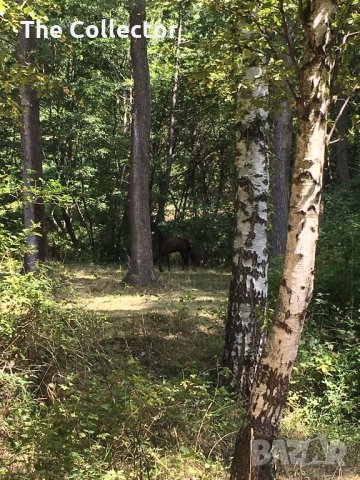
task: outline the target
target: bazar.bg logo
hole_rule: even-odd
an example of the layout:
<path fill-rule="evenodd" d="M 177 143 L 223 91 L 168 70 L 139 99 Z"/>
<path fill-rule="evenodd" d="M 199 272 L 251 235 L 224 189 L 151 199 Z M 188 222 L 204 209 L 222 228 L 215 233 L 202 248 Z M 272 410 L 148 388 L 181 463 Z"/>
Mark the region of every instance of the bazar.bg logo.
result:
<path fill-rule="evenodd" d="M 256 439 L 252 441 L 252 466 L 259 466 L 265 465 L 273 461 L 285 465 L 294 465 L 303 467 L 326 466 L 334 465 L 339 466 L 345 466 L 344 459 L 347 452 L 346 445 L 342 442 L 337 440 L 329 441 L 321 435 L 304 441 L 283 439 L 275 440 L 272 445 L 268 441 Z"/>

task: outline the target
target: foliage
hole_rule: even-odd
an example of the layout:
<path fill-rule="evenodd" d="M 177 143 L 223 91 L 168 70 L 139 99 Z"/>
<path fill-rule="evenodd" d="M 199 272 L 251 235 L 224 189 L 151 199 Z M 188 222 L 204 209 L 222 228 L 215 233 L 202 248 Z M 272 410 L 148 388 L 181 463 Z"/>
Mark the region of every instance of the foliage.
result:
<path fill-rule="evenodd" d="M 66 38 L 37 42 L 37 68 L 20 68 L 16 58 L 16 40 L 20 19 L 27 17 L 67 25 L 76 17 L 95 22 L 105 16 L 127 20 L 126 2 L 60 0 L 0 1 L 0 363 L 0 478 L 135 480 L 140 479 L 225 478 L 229 449 L 241 412 L 225 388 L 218 385 L 214 370 L 222 343 L 222 333 L 207 341 L 199 364 L 184 369 L 181 361 L 172 359 L 166 365 L 166 374 L 149 370 L 141 355 L 129 355 L 120 338 L 111 338 L 112 322 L 79 307 L 60 264 L 52 263 L 27 276 L 20 276 L 27 232 L 22 230 L 21 208 L 24 188 L 20 180 L 19 88 L 28 82 L 37 90 L 40 98 L 45 180 L 41 191 L 25 192 L 45 199 L 52 256 L 58 259 L 105 261 L 127 264 L 129 250 L 128 192 L 132 88 L 129 43 L 105 39 L 84 42 Z M 285 4 L 286 18 L 294 38 L 295 65 L 285 68 L 282 55 L 289 53 L 282 36 L 283 20 L 277 6 L 269 0 L 254 7 L 253 2 L 226 0 L 166 1 L 148 2 L 148 19 L 177 24 L 181 14 L 183 25 L 177 105 L 175 113 L 175 145 L 165 223 L 161 226 L 166 234 L 184 236 L 190 239 L 199 266 L 223 267 L 231 263 L 233 226 L 234 91 L 246 82 L 242 74 L 248 65 L 266 59 L 272 109 L 290 92 L 277 90 L 284 78 L 297 90 L 296 62 L 301 60 L 302 33 L 295 2 Z M 359 417 L 358 365 L 359 361 L 360 252 L 359 175 L 347 186 L 338 187 L 328 178 L 316 273 L 315 294 L 294 374 L 287 417 L 295 429 L 305 425 L 301 434 L 329 430 L 332 436 L 341 435 L 349 441 Z M 152 173 L 152 218 L 156 217 L 162 180 L 168 159 L 170 114 L 176 47 L 173 41 L 149 44 L 153 104 L 151 151 Z M 334 24 L 333 53 L 340 61 L 335 84 L 346 93 L 353 94 L 351 138 L 351 172 L 358 172 L 359 142 L 356 86 L 358 75 L 357 44 L 344 41 L 347 32 L 359 32 L 358 1 L 346 1 L 350 14 L 341 16 Z M 168 334 L 181 333 L 187 342 L 185 327 L 192 326 L 200 314 L 192 308 L 197 287 L 181 292 L 177 300 L 168 306 L 164 315 L 152 314 L 154 324 L 171 323 Z M 282 259 L 272 259 L 270 271 L 270 306 L 263 320 L 269 324 L 281 277 Z M 206 276 L 200 269 L 199 282 L 214 301 L 212 314 L 218 318 L 226 316 L 226 304 L 218 305 L 217 285 L 206 284 Z M 76 234 L 72 239 L 65 217 Z"/>
<path fill-rule="evenodd" d="M 348 337 L 342 342 L 335 342 L 334 338 L 329 339 L 329 332 L 325 329 L 316 329 L 316 337 L 313 330 L 308 331 L 303 340 L 298 361 L 294 368 L 295 372 L 290 403 L 297 401 L 301 407 L 312 419 L 317 417 L 317 425 L 329 425 L 338 426 L 351 425 L 355 422 L 359 415 L 360 400 L 359 395 L 358 366 L 360 351 L 359 347 L 354 341 L 352 337 L 355 333 L 350 331 Z M 346 319 L 349 324 L 350 319 Z"/>
<path fill-rule="evenodd" d="M 357 428 L 360 412 L 359 381 L 358 368 L 360 351 L 359 346 L 359 313 L 348 310 L 343 311 L 330 303 L 329 299 L 320 297 L 313 302 L 312 311 L 308 321 L 308 325 L 300 347 L 299 356 L 294 368 L 288 403 L 288 413 L 283 422 L 283 435 L 289 438 L 306 436 L 311 437 L 322 435 L 326 438 L 344 442 L 347 448 L 347 455 L 345 461 L 348 467 L 356 465 L 357 453 L 360 446 L 360 439 Z"/>
<path fill-rule="evenodd" d="M 141 354 L 143 346 L 130 355 L 117 335 L 111 333 L 117 324 L 78 309 L 71 299 L 73 293 L 57 264 L 49 270 L 22 277 L 4 265 L 0 268 L 5 274 L 2 293 L 7 299 L 1 310 L 2 342 L 1 406 L 2 424 L 1 435 L 2 475 L 7 478 L 16 473 L 20 478 L 137 479 L 147 475 L 159 480 L 165 477 L 175 480 L 192 477 L 212 480 L 227 477 L 224 468 L 239 420 L 239 411 L 234 400 L 224 388 L 218 385 L 214 373 L 214 358 L 209 351 L 211 344 L 207 341 L 207 350 L 200 353 L 210 371 L 202 371 L 197 364 L 186 367 L 172 354 L 169 364 L 149 369 Z M 350 439 L 358 414 L 358 382 L 357 367 L 359 360 L 357 317 L 336 307 L 330 307 L 326 297 L 315 301 L 296 367 L 284 429 L 287 435 L 310 435 L 321 432 L 331 438 L 343 438 L 350 446 L 356 442 L 356 435 Z M 150 322 L 168 332 L 191 336 L 194 319 L 195 285 L 217 294 L 219 286 L 199 273 L 198 284 L 187 284 L 177 301 L 169 304 L 164 318 L 158 314 L 142 317 L 149 329 Z M 218 331 L 216 352 L 221 343 L 222 333 Z"/>
<path fill-rule="evenodd" d="M 208 372 L 183 371 L 180 375 L 169 378 L 154 376 L 132 356 L 126 356 L 106 334 L 110 327 L 108 321 L 100 316 L 88 313 L 65 300 L 72 292 L 58 264 L 44 267 L 34 274 L 17 275 L 21 264 L 21 250 L 22 238 L 16 239 L 3 232 L 0 238 L 6 254 L 2 257 L 0 291 L 2 302 L 0 310 L 1 411 L 0 449 L 2 458 L 0 473 L 5 479 L 17 474 L 21 478 L 63 478 L 84 479 L 117 478 L 130 479 L 150 475 L 154 478 L 179 478 L 182 470 L 210 479 L 223 469 L 219 458 L 226 453 L 226 438 L 233 432 L 236 419 L 234 401 L 224 387 L 215 385 Z M 176 314 L 182 323 L 189 313 L 185 306 L 190 300 L 185 296 Z"/>
<path fill-rule="evenodd" d="M 324 219 L 321 230 L 319 252 L 317 263 L 317 291 L 329 295 L 333 302 L 342 306 L 357 307 L 360 302 L 360 254 L 359 250 L 360 240 L 360 217 L 358 205 L 360 200 L 359 195 L 359 177 L 355 177 L 348 186 L 342 186 L 329 190 L 325 197 L 325 208 Z"/>
<path fill-rule="evenodd" d="M 234 222 L 233 215 L 228 213 L 222 212 L 215 213 L 205 211 L 202 215 L 193 217 L 183 220 L 176 220 L 160 225 L 160 227 L 166 236 L 184 236 L 190 240 L 195 257 L 199 265 L 208 266 L 213 266 L 230 263 L 232 256 L 232 236 L 234 228 Z"/>
<path fill-rule="evenodd" d="M 50 199 L 47 203 L 47 215 L 52 253 L 58 259 L 79 257 L 80 249 L 84 259 L 126 262 L 129 251 L 128 200 L 129 158 L 132 90 L 131 69 L 127 42 L 110 39 L 79 42 L 65 37 L 61 41 L 41 40 L 37 42 L 37 69 L 33 72 L 21 72 L 16 61 L 16 33 L 19 18 L 30 11 L 20 12 L 16 2 L 5 2 L 6 9 L 0 41 L 6 53 L 3 64 L 4 116 L 0 118 L 1 130 L 0 169 L 19 175 L 18 88 L 25 80 L 38 89 L 41 105 L 41 125 L 45 158 L 44 173 L 46 181 L 56 181 L 65 188 L 70 197 L 67 208 L 79 244 L 74 247 L 63 219 L 62 206 Z M 218 72 L 208 82 L 205 58 L 210 59 L 207 44 L 201 37 L 215 19 L 208 19 L 201 3 L 177 2 L 155 2 L 148 9 L 149 20 L 177 23 L 180 10 L 183 18 L 184 28 L 176 121 L 174 163 L 171 175 L 171 195 L 167 201 L 168 211 L 176 211 L 176 220 L 204 215 L 204 224 L 210 214 L 230 207 L 233 191 L 231 176 L 234 144 L 229 141 L 233 133 L 232 116 L 231 78 L 224 103 L 223 84 L 226 78 Z M 162 43 L 149 43 L 153 96 L 151 157 L 153 174 L 152 197 L 153 217 L 155 215 L 159 198 L 159 186 L 167 159 L 171 99 L 173 84 L 175 43 L 168 39 Z M 90 22 L 106 15 L 125 19 L 129 16 L 124 5 L 100 1 L 91 4 L 66 0 L 50 7 L 47 3 L 34 1 L 24 3 L 24 9 L 31 8 L 30 14 L 35 18 L 48 16 L 47 23 L 66 25 L 76 17 L 85 18 Z M 197 67 L 198 48 L 204 53 L 202 64 Z M 190 109 L 197 114 L 188 116 Z M 204 91 L 207 99 L 204 103 Z"/>

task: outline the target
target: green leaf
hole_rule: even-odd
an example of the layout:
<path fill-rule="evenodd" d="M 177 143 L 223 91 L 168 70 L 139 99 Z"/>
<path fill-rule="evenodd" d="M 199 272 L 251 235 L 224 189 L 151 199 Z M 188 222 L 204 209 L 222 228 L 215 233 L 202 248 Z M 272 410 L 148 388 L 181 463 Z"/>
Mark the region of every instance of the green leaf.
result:
<path fill-rule="evenodd" d="M 3 16 L 5 13 L 7 9 L 7 6 L 3 0 L 0 0 L 0 16 Z"/>

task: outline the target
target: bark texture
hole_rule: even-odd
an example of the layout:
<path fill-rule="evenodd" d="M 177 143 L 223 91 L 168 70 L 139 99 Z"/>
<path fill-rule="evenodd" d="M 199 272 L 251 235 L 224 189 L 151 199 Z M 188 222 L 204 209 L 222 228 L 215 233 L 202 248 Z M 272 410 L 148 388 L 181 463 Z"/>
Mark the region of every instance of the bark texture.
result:
<path fill-rule="evenodd" d="M 72 219 L 70 213 L 70 212 L 67 208 L 63 208 L 62 211 L 62 216 L 64 223 L 66 227 L 66 230 L 68 234 L 75 249 L 78 250 L 79 248 L 79 244 L 73 225 Z"/>
<path fill-rule="evenodd" d="M 153 263 L 152 240 L 150 222 L 150 160 L 149 156 L 150 148 L 151 88 L 146 39 L 141 31 L 141 38 L 131 38 L 131 56 L 134 84 L 134 100 L 132 122 L 131 166 L 130 171 L 130 213 L 131 247 L 130 269 L 123 282 L 138 286 L 145 286 L 156 281 L 156 277 Z M 135 25 L 142 25 L 146 18 L 144 0 L 133 0 L 130 18 L 131 27 Z"/>
<path fill-rule="evenodd" d="M 300 74 L 299 98 L 297 107 L 298 121 L 295 162 L 293 174 L 289 221 L 289 228 L 284 271 L 274 321 L 270 328 L 267 340 L 256 373 L 246 418 L 237 438 L 231 473 L 231 480 L 269 480 L 274 478 L 272 462 L 269 461 L 262 465 L 252 459 L 253 439 L 267 440 L 271 445 L 277 434 L 281 417 L 286 402 L 292 367 L 296 358 L 300 339 L 308 306 L 312 295 L 316 246 L 318 237 L 318 229 L 326 139 L 326 124 L 329 101 L 328 95 L 330 70 L 327 53 L 327 48 L 330 34 L 330 19 L 334 9 L 334 2 L 327 0 L 311 0 L 303 14 L 304 44 L 304 59 Z"/>
<path fill-rule="evenodd" d="M 290 179 L 290 170 L 293 140 L 293 131 L 292 127 L 293 115 L 291 104 L 289 100 L 284 100 L 281 104 L 279 111 L 275 113 L 274 120 L 274 148 L 275 158 L 272 173 L 272 206 L 273 204 L 271 239 L 271 252 L 273 256 L 284 255 L 286 248 L 288 219 L 289 213 Z"/>
<path fill-rule="evenodd" d="M 23 85 L 20 90 L 21 116 L 21 136 L 22 158 L 22 177 L 25 188 L 25 194 L 23 212 L 24 226 L 29 232 L 26 239 L 28 251 L 25 255 L 24 262 L 24 271 L 27 273 L 35 270 L 38 261 L 45 261 L 48 256 L 48 248 L 45 215 L 45 208 L 43 200 L 40 196 L 34 197 L 32 190 L 41 188 L 43 173 L 43 157 L 40 124 L 40 117 L 38 96 L 36 91 L 31 84 L 31 81 Z M 36 40 L 34 28 L 30 28 L 30 38 L 26 39 L 24 29 L 20 29 L 18 40 L 18 59 L 25 72 L 27 68 L 31 69 L 35 68 L 35 57 L 34 55 Z M 35 224 L 37 227 L 33 228 Z"/>
<path fill-rule="evenodd" d="M 253 84 L 253 92 L 239 92 L 237 100 L 239 121 L 236 126 L 236 173 L 237 191 L 235 205 L 235 213 L 236 221 L 232 275 L 230 290 L 223 363 L 233 374 L 232 386 L 238 391 L 243 398 L 248 398 L 258 356 L 262 331 L 257 319 L 257 307 L 265 305 L 267 297 L 267 278 L 268 260 L 266 227 L 268 208 L 267 204 L 269 181 L 268 176 L 267 141 L 264 132 L 266 126 L 267 114 L 262 108 L 252 106 L 254 101 L 267 94 L 267 88 L 262 83 L 263 70 L 258 67 L 251 67 L 247 73 L 248 80 Z"/>

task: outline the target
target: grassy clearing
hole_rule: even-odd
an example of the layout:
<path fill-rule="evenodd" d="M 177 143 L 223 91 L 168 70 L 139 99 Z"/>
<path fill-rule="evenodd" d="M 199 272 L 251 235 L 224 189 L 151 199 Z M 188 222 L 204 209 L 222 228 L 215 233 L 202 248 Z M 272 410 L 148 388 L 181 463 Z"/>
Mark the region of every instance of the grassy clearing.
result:
<path fill-rule="evenodd" d="M 139 293 L 129 288 L 121 291 L 119 284 L 124 272 L 112 267 L 103 268 L 89 267 L 84 269 L 69 269 L 69 275 L 78 294 L 76 301 L 86 309 L 106 314 L 111 326 L 108 333 L 107 346 L 119 355 L 127 355 L 137 359 L 147 370 L 152 377 L 165 378 L 171 382 L 182 376 L 185 382 L 187 377 L 205 371 L 215 383 L 218 372 L 218 362 L 222 352 L 223 333 L 230 273 L 224 271 L 200 270 L 191 272 L 177 271 L 162 274 L 160 281 L 161 285 Z M 183 452 L 192 451 L 190 456 L 199 454 L 199 440 L 189 446 L 189 439 L 183 439 L 184 444 L 178 446 L 177 452 L 154 458 L 156 464 L 162 467 L 168 478 L 206 478 L 217 479 L 228 478 L 224 462 L 214 461 L 208 456 L 206 461 L 183 459 Z M 328 470 L 296 468 L 281 472 L 282 478 L 317 479 L 343 478 L 355 480 L 360 478 L 357 474 L 357 468 L 328 468 Z M 302 438 L 314 433 L 306 420 L 297 412 L 289 411 L 283 422 L 283 435 L 289 438 Z M 217 438 L 222 447 L 220 453 L 227 464 L 238 423 L 235 405 L 232 424 L 228 425 L 224 440 Z M 211 450 L 212 440 L 203 438 L 200 442 L 207 445 L 207 455 Z M 350 448 L 351 459 L 350 464 L 354 466 L 356 455 Z M 323 433 L 332 434 L 325 426 Z M 206 410 L 198 415 L 207 415 Z M 203 432 L 199 432 L 198 437 L 202 437 Z"/>
<path fill-rule="evenodd" d="M 119 286 L 125 272 L 115 267 L 90 266 L 69 266 L 63 274 L 56 271 L 57 285 L 57 302 L 52 306 L 40 299 L 35 309 L 44 317 L 32 320 L 27 309 L 25 320 L 29 330 L 20 343 L 22 350 L 26 344 L 33 362 L 31 368 L 39 371 L 38 377 L 13 374 L 0 376 L 0 383 L 4 391 L 0 413 L 0 475 L 2 479 L 52 480 L 224 480 L 229 478 L 228 469 L 235 437 L 243 412 L 219 381 L 219 362 L 222 352 L 227 299 L 230 276 L 228 272 L 211 270 L 177 271 L 162 274 L 159 285 L 140 292 Z M 337 438 L 340 429 L 328 423 L 320 426 L 316 416 L 292 403 L 283 423 L 283 438 L 301 439 L 319 432 L 330 438 Z M 341 471 L 335 467 L 314 470 L 296 468 L 279 471 L 279 479 L 331 479 L 360 480 L 356 457 L 358 441 L 349 446 L 348 466 Z M 31 290 L 25 304 L 34 296 Z M 351 437 L 351 433 L 345 431 L 343 438 Z"/>
<path fill-rule="evenodd" d="M 156 286 L 146 291 L 139 293 L 130 288 L 120 289 L 119 284 L 123 274 L 120 270 L 109 268 L 104 269 L 103 276 L 98 268 L 90 269 L 70 272 L 75 288 L 79 295 L 77 299 L 80 305 L 91 311 L 106 314 L 111 323 L 110 338 L 125 346 L 126 353 L 141 359 L 142 363 L 156 371 L 173 370 L 177 373 L 182 370 L 193 367 L 198 371 L 204 369 L 215 369 L 222 349 L 223 319 L 227 302 L 226 298 L 230 274 L 213 271 L 198 271 L 190 272 L 179 271 L 162 274 L 160 281 L 164 286 Z"/>

